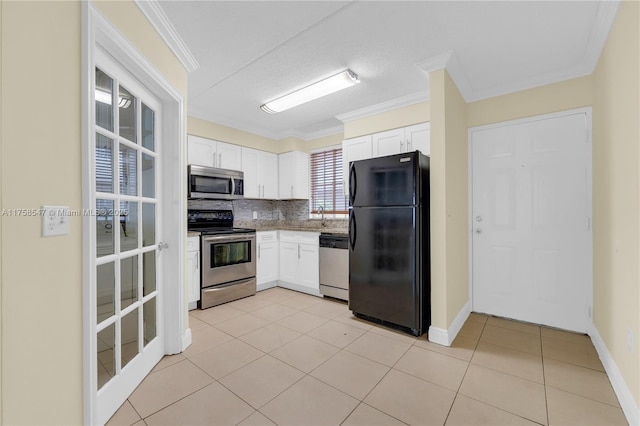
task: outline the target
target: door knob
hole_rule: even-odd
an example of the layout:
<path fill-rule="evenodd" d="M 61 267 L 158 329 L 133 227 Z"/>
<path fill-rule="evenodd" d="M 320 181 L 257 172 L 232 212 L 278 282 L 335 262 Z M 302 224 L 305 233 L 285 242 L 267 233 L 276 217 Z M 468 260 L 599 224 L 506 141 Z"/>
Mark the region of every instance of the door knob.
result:
<path fill-rule="evenodd" d="M 163 251 L 161 250 L 166 249 L 170 246 L 167 245 L 169 244 L 164 242 L 160 242 L 159 241 L 158 246 L 159 251 Z"/>

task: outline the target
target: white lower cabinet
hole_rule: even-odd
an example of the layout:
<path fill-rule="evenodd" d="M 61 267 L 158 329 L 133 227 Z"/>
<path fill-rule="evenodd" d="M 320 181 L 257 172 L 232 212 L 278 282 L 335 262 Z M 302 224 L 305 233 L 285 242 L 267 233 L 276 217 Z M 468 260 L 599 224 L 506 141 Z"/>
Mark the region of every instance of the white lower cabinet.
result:
<path fill-rule="evenodd" d="M 315 295 L 320 296 L 319 287 L 319 233 L 315 232 L 283 231 L 279 231 L 279 286 Z"/>
<path fill-rule="evenodd" d="M 279 256 L 278 231 L 262 231 L 256 233 L 257 251 L 256 249 L 257 256 L 256 269 L 257 291 L 259 291 L 276 286 L 279 275 Z"/>
<path fill-rule="evenodd" d="M 195 309 L 200 298 L 200 284 L 201 276 L 200 253 L 200 237 L 194 236 L 196 237 L 188 237 L 187 242 L 187 267 L 188 275 L 189 297 L 188 302 L 189 306 L 189 310 Z"/>

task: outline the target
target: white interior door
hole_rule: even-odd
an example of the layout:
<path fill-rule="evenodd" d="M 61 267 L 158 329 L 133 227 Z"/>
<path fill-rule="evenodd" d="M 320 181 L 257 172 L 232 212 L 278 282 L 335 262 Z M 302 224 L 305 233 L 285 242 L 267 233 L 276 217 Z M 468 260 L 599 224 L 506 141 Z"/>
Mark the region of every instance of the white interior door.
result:
<path fill-rule="evenodd" d="M 96 378 L 97 419 L 99 423 L 106 421 L 160 359 L 164 353 L 162 288 L 161 275 L 156 272 L 162 269 L 162 232 L 160 208 L 161 177 L 161 104 L 152 94 L 105 53 L 97 51 L 94 77 L 94 90 L 95 102 L 93 158 L 93 182 L 95 253 L 92 261 L 95 279 L 90 280 L 95 296 L 95 313 L 92 325 L 96 343 L 92 371 Z"/>
<path fill-rule="evenodd" d="M 471 131 L 472 165 L 472 279 L 473 311 L 486 313 L 586 333 L 589 320 L 592 289 L 591 210 L 591 145 L 589 137 L 590 119 L 586 111 L 567 115 L 535 119 L 524 122 L 498 125 Z"/>

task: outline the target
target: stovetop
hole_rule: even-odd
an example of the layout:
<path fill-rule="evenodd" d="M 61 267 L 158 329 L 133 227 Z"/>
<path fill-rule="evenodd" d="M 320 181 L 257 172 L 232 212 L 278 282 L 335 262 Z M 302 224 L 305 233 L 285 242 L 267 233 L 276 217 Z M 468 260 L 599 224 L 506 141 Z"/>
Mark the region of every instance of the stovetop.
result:
<path fill-rule="evenodd" d="M 234 218 L 232 210 L 189 209 L 188 212 L 188 231 L 199 231 L 203 235 L 228 234 L 251 233 L 256 233 L 255 229 L 241 228 L 234 228 L 233 225 Z"/>

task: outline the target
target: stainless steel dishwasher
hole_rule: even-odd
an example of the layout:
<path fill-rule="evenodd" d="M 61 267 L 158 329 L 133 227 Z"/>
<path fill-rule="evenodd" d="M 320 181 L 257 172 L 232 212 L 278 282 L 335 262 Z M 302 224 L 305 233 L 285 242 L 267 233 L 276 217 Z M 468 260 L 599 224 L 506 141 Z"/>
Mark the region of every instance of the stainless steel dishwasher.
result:
<path fill-rule="evenodd" d="M 340 234 L 321 233 L 319 240 L 319 255 L 320 269 L 319 273 L 320 287 L 320 293 L 327 296 L 348 301 L 349 265 L 348 235 Z"/>

